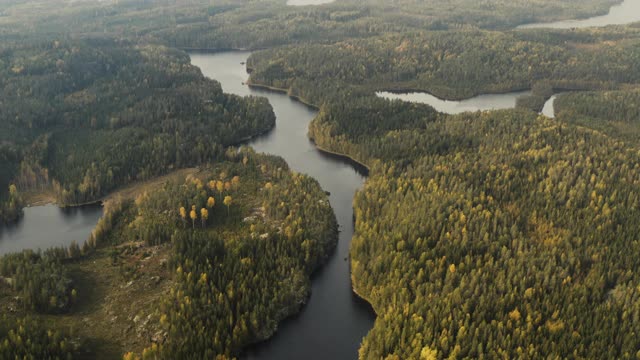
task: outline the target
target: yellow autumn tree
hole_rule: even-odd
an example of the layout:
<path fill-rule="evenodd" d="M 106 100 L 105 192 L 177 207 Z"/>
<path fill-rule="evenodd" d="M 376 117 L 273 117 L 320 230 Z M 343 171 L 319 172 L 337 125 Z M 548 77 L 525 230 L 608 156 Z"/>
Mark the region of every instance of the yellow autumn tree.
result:
<path fill-rule="evenodd" d="M 209 216 L 209 213 L 207 209 L 206 208 L 202 208 L 200 212 L 201 214 L 202 226 L 203 228 L 206 227 L 206 223 Z"/>
<path fill-rule="evenodd" d="M 182 220 L 184 224 L 186 222 L 187 212 L 185 208 L 186 207 L 180 207 L 179 212 Z"/>
<path fill-rule="evenodd" d="M 428 347 L 423 347 L 420 354 L 420 360 L 433 360 L 437 359 L 437 350 L 432 349 Z"/>
<path fill-rule="evenodd" d="M 209 197 L 207 201 L 207 208 L 211 209 L 212 208 L 215 206 L 215 199 L 213 197 Z"/>
<path fill-rule="evenodd" d="M 142 360 L 148 360 L 157 359 L 159 355 L 159 350 L 160 350 L 157 344 L 153 343 L 151 346 L 144 349 L 142 355 Z"/>
<path fill-rule="evenodd" d="M 233 201 L 233 200 L 231 196 L 225 196 L 224 200 L 223 202 L 226 207 L 227 205 L 228 213 L 229 214 L 230 212 L 230 207 Z"/>
<path fill-rule="evenodd" d="M 218 180 L 216 183 L 216 187 L 217 191 L 221 194 L 223 192 L 224 188 L 224 183 L 222 181 Z"/>
<path fill-rule="evenodd" d="M 195 184 L 197 189 L 200 190 L 202 190 L 204 187 L 203 182 L 199 179 L 196 178 L 194 181 L 194 185 Z"/>
<path fill-rule="evenodd" d="M 138 360 L 140 359 L 135 353 L 131 352 L 127 352 L 123 357 L 123 360 Z"/>
<path fill-rule="evenodd" d="M 240 184 L 240 177 L 238 176 L 234 176 L 231 181 L 232 185 L 234 189 L 238 189 L 238 188 Z"/>
<path fill-rule="evenodd" d="M 517 322 L 521 319 L 521 314 L 517 308 L 508 313 L 510 319 Z"/>
<path fill-rule="evenodd" d="M 192 221 L 193 228 L 195 228 L 195 221 L 197 218 L 197 213 L 195 209 L 195 206 L 192 206 L 192 209 L 190 213 L 190 217 Z"/>

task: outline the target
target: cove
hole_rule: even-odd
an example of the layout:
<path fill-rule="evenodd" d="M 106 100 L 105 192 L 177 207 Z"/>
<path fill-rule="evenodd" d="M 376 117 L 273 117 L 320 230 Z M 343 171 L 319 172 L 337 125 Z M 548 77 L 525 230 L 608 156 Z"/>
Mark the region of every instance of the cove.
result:
<path fill-rule="evenodd" d="M 16 224 L 0 225 L 0 255 L 30 249 L 46 249 L 52 247 L 69 246 L 73 240 L 81 246 L 89 236 L 103 213 L 102 206 L 96 205 L 71 208 L 61 208 L 50 204 L 44 206 L 30 207 L 24 208 L 24 215 Z"/>
<path fill-rule="evenodd" d="M 600 27 L 610 25 L 619 25 L 632 23 L 640 20 L 640 0 L 624 0 L 621 4 L 612 6 L 607 15 L 597 16 L 585 19 L 566 20 L 547 23 L 534 23 L 521 25 L 516 28 L 520 29 L 545 28 L 564 29 L 594 27 Z"/>
<path fill-rule="evenodd" d="M 542 114 L 550 118 L 555 118 L 555 110 L 554 103 L 556 99 L 561 93 L 557 94 L 555 94 L 548 99 L 545 103 L 541 113 Z"/>
<path fill-rule="evenodd" d="M 425 92 L 396 93 L 388 92 L 377 92 L 376 95 L 383 98 L 391 100 L 401 100 L 411 102 L 427 104 L 431 106 L 439 112 L 450 114 L 457 114 L 465 112 L 469 112 L 515 108 L 517 99 L 522 96 L 529 95 L 531 91 L 522 91 L 500 94 L 485 94 L 459 101 L 445 100 Z"/>
<path fill-rule="evenodd" d="M 276 127 L 270 132 L 247 143 L 258 151 L 281 156 L 286 160 L 292 170 L 310 175 L 318 180 L 324 190 L 330 192 L 330 201 L 336 215 L 340 231 L 338 244 L 335 252 L 328 261 L 312 278 L 312 295 L 300 313 L 281 323 L 277 332 L 271 339 L 250 348 L 241 356 L 245 359 L 311 359 L 355 359 L 362 339 L 372 327 L 375 318 L 370 306 L 353 294 L 348 259 L 350 242 L 354 231 L 352 199 L 365 180 L 365 173 L 345 159 L 320 152 L 307 137 L 309 123 L 317 115 L 317 111 L 281 93 L 248 87 L 244 84 L 248 77 L 244 64 L 249 56 L 250 52 L 225 52 L 211 54 L 191 53 L 191 62 L 202 70 L 204 75 L 220 82 L 224 92 L 245 96 L 251 95 L 266 97 L 273 107 L 276 117 Z"/>

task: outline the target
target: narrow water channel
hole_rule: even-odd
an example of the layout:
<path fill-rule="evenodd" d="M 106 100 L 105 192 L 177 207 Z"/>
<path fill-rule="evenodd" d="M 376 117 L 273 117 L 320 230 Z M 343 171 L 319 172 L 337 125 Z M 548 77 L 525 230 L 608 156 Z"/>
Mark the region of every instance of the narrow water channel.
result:
<path fill-rule="evenodd" d="M 297 359 L 319 360 L 332 359 L 356 359 L 361 340 L 372 327 L 375 318 L 370 307 L 352 293 L 348 258 L 350 241 L 354 232 L 352 200 L 356 191 L 362 186 L 365 178 L 363 172 L 348 162 L 319 152 L 307 137 L 308 125 L 318 112 L 282 94 L 269 91 L 252 89 L 243 84 L 248 78 L 244 64 L 250 52 L 226 52 L 212 54 L 191 54 L 191 62 L 202 70 L 204 75 L 220 82 L 225 92 L 244 96 L 248 95 L 263 96 L 269 99 L 276 115 L 276 127 L 269 133 L 254 140 L 249 144 L 258 151 L 282 156 L 293 170 L 310 175 L 319 181 L 324 190 L 330 192 L 330 200 L 340 227 L 339 241 L 336 251 L 327 263 L 313 278 L 311 299 L 299 314 L 283 322 L 274 337 L 250 349 L 242 356 L 246 359 L 272 359 L 276 360 Z"/>
<path fill-rule="evenodd" d="M 530 95 L 531 91 L 522 91 L 500 94 L 485 94 L 459 101 L 440 99 L 428 93 L 424 92 L 394 93 L 390 92 L 376 92 L 377 96 L 391 100 L 399 99 L 404 101 L 427 104 L 431 106 L 439 112 L 450 114 L 457 114 L 465 112 L 469 112 L 489 110 L 508 109 L 515 108 L 517 99 L 522 96 Z"/>

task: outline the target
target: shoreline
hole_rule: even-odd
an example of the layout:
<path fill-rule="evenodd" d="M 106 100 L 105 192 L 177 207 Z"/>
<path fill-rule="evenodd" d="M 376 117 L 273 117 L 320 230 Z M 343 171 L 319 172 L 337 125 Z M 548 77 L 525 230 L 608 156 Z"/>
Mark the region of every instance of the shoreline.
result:
<path fill-rule="evenodd" d="M 337 152 L 329 150 L 317 144 L 313 138 L 309 138 L 312 142 L 318 151 L 326 155 L 334 156 L 351 163 L 366 170 L 366 174 L 364 174 L 365 177 L 369 177 L 370 167 L 362 162 L 344 153 Z"/>
<path fill-rule="evenodd" d="M 176 48 L 187 53 L 191 52 L 207 54 L 213 54 L 227 52 L 249 52 L 265 50 L 269 48 L 199 48 L 181 47 Z"/>
<path fill-rule="evenodd" d="M 249 79 L 246 83 L 249 87 L 257 89 L 272 91 L 286 95 L 290 98 L 295 100 L 315 110 L 319 111 L 321 109 L 316 105 L 299 96 L 290 94 L 290 89 L 280 88 L 253 82 Z M 365 176 L 369 177 L 370 167 L 363 162 L 347 154 L 330 150 L 318 144 L 314 138 L 308 137 L 318 151 L 327 155 L 335 156 L 352 163 L 361 168 L 366 170 Z"/>
<path fill-rule="evenodd" d="M 98 199 L 82 203 L 68 204 L 60 206 L 55 199 L 55 197 L 51 197 L 46 191 L 40 192 L 31 192 L 29 196 L 36 199 L 28 202 L 24 207 L 35 207 L 49 205 L 55 205 L 62 209 L 74 208 L 78 208 L 86 206 L 103 205 L 109 201 L 119 197 L 129 198 L 133 198 L 143 190 L 143 188 L 152 187 L 161 183 L 171 180 L 171 178 L 183 175 L 183 177 L 200 171 L 200 167 L 187 167 L 173 170 L 162 175 L 156 176 L 146 180 L 138 181 L 123 185 L 115 189 L 111 192 L 103 196 Z M 40 196 L 47 197 L 44 199 L 37 199 Z"/>
<path fill-rule="evenodd" d="M 467 97 L 458 97 L 456 96 L 448 98 L 447 97 L 443 97 L 434 93 L 423 89 L 411 88 L 410 87 L 406 88 L 400 87 L 396 88 L 388 87 L 384 87 L 373 90 L 378 98 L 378 93 L 385 92 L 400 95 L 406 95 L 414 93 L 425 94 L 432 96 L 442 101 L 454 101 L 458 102 L 472 99 L 480 96 L 489 95 L 504 95 L 512 93 L 521 93 L 530 92 L 533 90 L 530 88 L 516 88 L 511 90 L 482 92 L 478 93 L 473 92 L 474 95 Z"/>
<path fill-rule="evenodd" d="M 563 22 L 577 22 L 584 21 L 595 18 L 606 16 L 610 14 L 612 8 L 620 6 L 626 1 L 624 0 L 618 0 L 616 4 L 612 4 L 609 8 L 602 12 L 598 11 L 594 12 L 590 15 L 586 15 L 580 16 L 574 18 L 553 20 L 545 22 L 541 22 L 539 19 L 535 19 L 531 22 L 522 23 L 515 26 L 512 30 L 518 31 L 537 30 L 551 30 L 558 29 L 553 27 L 553 25 Z"/>
<path fill-rule="evenodd" d="M 365 181 L 369 177 L 370 167 L 364 163 L 347 154 L 329 150 L 323 147 L 316 142 L 314 138 L 307 136 L 307 138 L 311 141 L 318 152 L 325 155 L 339 158 L 344 161 L 350 163 L 354 170 L 365 177 Z M 267 85 L 252 82 L 250 78 L 246 82 L 247 86 L 253 88 L 276 92 L 282 94 L 284 94 L 298 102 L 311 108 L 318 111 L 320 110 L 318 106 L 313 104 L 299 96 L 291 95 L 290 93 L 291 89 L 279 88 Z M 358 291 L 355 285 L 353 272 L 351 271 L 350 254 L 349 256 L 349 277 L 351 281 L 351 291 L 354 297 L 370 308 L 373 313 L 376 320 L 379 316 L 372 302 Z M 251 69 L 247 67 L 249 74 Z M 294 317 L 298 314 L 295 314 L 290 317 Z M 281 325 L 278 322 L 278 327 Z M 365 170 L 362 172 L 358 170 Z"/>
<path fill-rule="evenodd" d="M 320 107 L 314 104 L 299 96 L 290 94 L 291 89 L 280 88 L 262 84 L 253 82 L 250 78 L 244 83 L 251 88 L 261 90 L 266 90 L 275 92 L 287 95 L 288 97 L 293 99 L 308 107 L 318 111 L 320 110 Z"/>
<path fill-rule="evenodd" d="M 249 142 L 253 140 L 263 136 L 269 133 L 274 129 L 276 125 L 275 120 L 274 122 L 269 128 L 252 135 L 245 137 L 235 142 L 231 143 L 227 145 L 222 145 L 226 148 L 243 146 L 247 144 Z"/>
<path fill-rule="evenodd" d="M 379 318 L 379 314 L 376 310 L 372 302 L 366 297 L 361 294 L 357 289 L 354 283 L 354 280 L 352 275 L 351 278 L 351 284 L 352 292 L 357 298 L 365 303 L 370 307 L 374 314 L 377 320 L 378 316 Z"/>

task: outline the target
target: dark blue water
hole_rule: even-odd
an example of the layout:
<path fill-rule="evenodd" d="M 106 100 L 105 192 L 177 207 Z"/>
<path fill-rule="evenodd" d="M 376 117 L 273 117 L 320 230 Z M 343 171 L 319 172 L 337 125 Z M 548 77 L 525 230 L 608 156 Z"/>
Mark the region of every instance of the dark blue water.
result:
<path fill-rule="evenodd" d="M 352 200 L 356 191 L 362 186 L 365 177 L 346 161 L 320 153 L 308 139 L 307 134 L 308 125 L 318 112 L 282 94 L 252 89 L 242 84 L 249 77 L 243 64 L 251 53 L 245 52 L 227 52 L 212 54 L 191 54 L 192 64 L 200 67 L 205 76 L 220 81 L 225 92 L 241 95 L 254 95 L 268 97 L 277 117 L 275 130 L 249 143 L 258 151 L 282 156 L 294 171 L 310 175 L 319 181 L 323 189 L 330 192 L 330 199 L 341 230 L 337 249 L 326 265 L 314 277 L 312 283 L 312 295 L 308 303 L 299 314 L 283 322 L 274 337 L 248 350 L 242 357 L 248 359 L 272 359 L 276 360 L 297 359 L 319 360 L 332 359 L 355 359 L 362 339 L 372 327 L 375 318 L 370 307 L 352 293 L 349 264 L 346 259 L 349 254 L 349 247 L 353 232 L 353 217 Z"/>
<path fill-rule="evenodd" d="M 24 217 L 14 224 L 0 226 L 0 255 L 12 252 L 16 252 L 27 249 L 44 249 L 57 246 L 68 246 L 73 241 L 81 245 L 85 242 L 103 213 L 102 207 L 98 205 L 62 209 L 54 205 L 46 205 L 24 209 Z"/>

